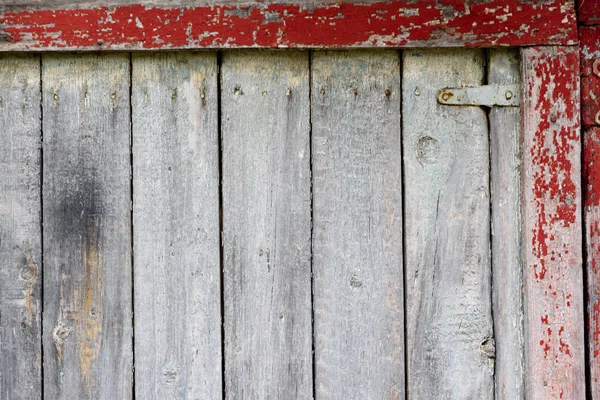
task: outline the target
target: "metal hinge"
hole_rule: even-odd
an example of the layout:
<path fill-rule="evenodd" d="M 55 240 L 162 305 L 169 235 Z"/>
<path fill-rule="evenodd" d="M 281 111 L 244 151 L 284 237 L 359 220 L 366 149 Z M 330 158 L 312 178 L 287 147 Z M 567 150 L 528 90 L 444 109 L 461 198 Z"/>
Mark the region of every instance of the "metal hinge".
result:
<path fill-rule="evenodd" d="M 490 107 L 495 106 L 514 107 L 518 107 L 520 102 L 519 95 L 519 84 L 509 84 L 505 85 L 486 85 L 477 87 L 447 88 L 440 90 L 437 97 L 440 104 L 462 106 L 485 106 Z"/>

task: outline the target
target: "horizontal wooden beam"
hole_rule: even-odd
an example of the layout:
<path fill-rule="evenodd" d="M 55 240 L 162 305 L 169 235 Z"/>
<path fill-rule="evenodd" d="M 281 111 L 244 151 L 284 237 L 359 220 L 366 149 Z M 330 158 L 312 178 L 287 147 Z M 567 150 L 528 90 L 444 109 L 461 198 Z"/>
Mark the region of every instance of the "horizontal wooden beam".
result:
<path fill-rule="evenodd" d="M 571 1 L 549 0 L 543 2 L 490 0 L 473 3 L 467 0 L 407 0 L 355 3 L 323 3 L 319 5 L 259 2 L 247 4 L 180 5 L 167 0 L 157 4 L 111 4 L 75 7 L 70 5 L 57 6 L 46 0 L 35 6 L 21 6 L 5 7 L 0 10 L 0 51 L 65 50 L 117 50 L 229 48 L 345 48 L 459 46 L 479 47 L 522 46 L 545 44 L 569 45 L 577 43 L 577 30 L 575 8 Z"/>

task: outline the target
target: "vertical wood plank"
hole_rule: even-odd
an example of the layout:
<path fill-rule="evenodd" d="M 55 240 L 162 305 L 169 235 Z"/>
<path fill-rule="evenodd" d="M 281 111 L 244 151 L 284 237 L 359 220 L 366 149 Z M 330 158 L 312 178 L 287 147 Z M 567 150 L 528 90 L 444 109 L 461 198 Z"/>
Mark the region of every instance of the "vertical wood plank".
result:
<path fill-rule="evenodd" d="M 490 122 L 492 203 L 492 276 L 494 329 L 496 346 L 495 385 L 495 399 L 524 399 L 523 279 L 521 198 L 521 144 L 520 111 L 519 107 L 493 107 L 489 113 Z M 489 51 L 488 68 L 488 84 L 507 84 L 520 82 L 519 52 L 515 49 L 493 49 Z"/>
<path fill-rule="evenodd" d="M 133 55 L 132 69 L 133 162 L 135 291 L 135 310 L 136 398 L 143 399 L 190 398 L 219 399 L 222 393 L 221 360 L 220 259 L 217 64 L 216 53 L 155 53 Z"/>
<path fill-rule="evenodd" d="M 596 26 L 580 27 L 581 93 L 581 118 L 583 141 L 583 183 L 582 187 L 584 211 L 585 272 L 587 279 L 586 314 L 587 336 L 586 340 L 587 350 L 587 360 L 589 393 L 592 399 L 600 399 L 600 127 L 595 121 L 597 113 L 600 112 L 600 76 L 594 73 L 594 64 L 600 57 L 600 27 Z"/>
<path fill-rule="evenodd" d="M 313 160 L 314 272 L 316 397 L 324 399 L 342 398 L 355 399 L 378 398 L 404 399 L 404 330 L 403 299 L 401 142 L 400 121 L 400 55 L 397 51 L 356 52 L 315 52 L 312 64 L 312 154 Z"/>
<path fill-rule="evenodd" d="M 408 393 L 412 399 L 492 399 L 494 395 L 494 345 L 491 306 L 489 153 L 487 118 L 481 107 L 455 107 L 438 105 L 437 92 L 444 87 L 482 85 L 484 75 L 484 58 L 481 50 L 407 50 L 403 58 L 403 144 L 405 183 L 405 220 L 407 313 Z"/>
<path fill-rule="evenodd" d="M 225 338 L 225 374 L 226 396 L 231 399 L 255 398 L 312 399 L 312 355 L 310 252 L 311 220 L 309 131 L 309 83 L 308 52 L 265 52 L 225 52 L 222 62 L 222 140 Z"/>
<path fill-rule="evenodd" d="M 48 55 L 42 58 L 44 157 L 43 197 L 44 224 L 44 396 L 49 399 L 93 398 L 98 399 L 123 399 L 132 397 L 132 360 L 130 174 L 129 57 L 125 54 L 81 55 Z"/>
<path fill-rule="evenodd" d="M 579 58 L 578 48 L 562 47 L 533 47 L 522 49 L 522 78 L 524 83 L 523 108 L 523 194 L 525 289 L 526 395 L 528 399 L 547 399 L 552 398 L 585 399 L 584 350 L 581 202 L 580 174 L 579 93 Z"/>
<path fill-rule="evenodd" d="M 0 261 L 0 399 L 32 399 L 41 397 L 41 346 L 40 305 L 41 269 L 41 202 L 40 173 L 41 165 L 40 152 L 41 116 L 40 97 L 40 60 L 38 56 L 0 56 Z"/>

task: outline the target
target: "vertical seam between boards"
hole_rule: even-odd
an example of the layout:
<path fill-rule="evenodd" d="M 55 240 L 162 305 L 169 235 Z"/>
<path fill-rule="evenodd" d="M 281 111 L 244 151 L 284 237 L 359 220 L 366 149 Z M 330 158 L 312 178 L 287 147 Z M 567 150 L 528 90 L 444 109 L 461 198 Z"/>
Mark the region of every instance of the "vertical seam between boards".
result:
<path fill-rule="evenodd" d="M 404 116 L 402 115 L 403 105 L 403 59 L 404 55 L 402 50 L 398 50 L 399 61 L 400 87 L 400 136 L 400 149 L 401 197 L 401 207 L 402 229 L 401 235 L 402 249 L 402 280 L 403 306 L 403 324 L 404 370 L 404 385 L 405 399 L 408 399 L 409 384 L 408 383 L 408 351 L 407 340 L 408 336 L 407 327 L 407 302 L 408 298 L 407 294 L 406 259 L 406 239 L 405 228 L 406 224 L 405 199 L 405 180 L 403 130 Z"/>
<path fill-rule="evenodd" d="M 312 60 L 313 52 L 309 49 L 308 56 L 309 82 L 308 87 L 309 109 L 309 155 L 310 199 L 310 287 L 311 309 L 311 327 L 312 345 L 311 349 L 312 365 L 312 398 L 316 400 L 316 347 L 315 324 L 315 306 L 314 283 L 314 211 L 313 164 L 313 150 L 312 137 L 313 133 L 312 124 L 312 110 L 313 106 L 312 97 L 312 86 L 313 82 L 312 67 Z"/>
<path fill-rule="evenodd" d="M 134 228 L 133 221 L 134 217 L 133 206 L 134 194 L 133 175 L 134 171 L 133 158 L 133 107 L 132 103 L 133 99 L 133 56 L 131 52 L 129 54 L 129 102 L 130 134 L 129 141 L 130 163 L 129 173 L 130 193 L 130 223 L 131 257 L 131 300 L 132 352 L 132 398 L 136 399 L 135 360 L 135 279 L 134 252 Z"/>
<path fill-rule="evenodd" d="M 225 343 L 226 345 L 225 330 L 225 295 L 224 291 L 225 285 L 224 280 L 225 276 L 224 269 L 224 242 L 223 205 L 223 172 L 222 117 L 222 98 L 221 94 L 222 86 L 222 51 L 217 51 L 216 55 L 217 71 L 217 136 L 218 158 L 218 192 L 219 214 L 219 266 L 220 288 L 220 317 L 221 339 L 221 395 L 222 399 L 226 399 L 226 376 L 225 374 L 226 360 Z"/>
<path fill-rule="evenodd" d="M 39 153 L 40 161 L 40 176 L 39 180 L 40 184 L 40 238 L 41 242 L 40 261 L 40 317 L 40 346 L 41 358 L 40 379 L 40 387 L 41 391 L 40 395 L 42 400 L 44 399 L 44 335 L 43 324 L 44 302 L 44 226 L 43 221 L 44 217 L 43 206 L 43 177 L 44 179 L 43 170 L 44 160 L 43 145 L 44 147 L 43 138 L 44 138 L 43 131 L 43 54 L 39 54 L 39 82 L 40 104 L 40 149 Z"/>

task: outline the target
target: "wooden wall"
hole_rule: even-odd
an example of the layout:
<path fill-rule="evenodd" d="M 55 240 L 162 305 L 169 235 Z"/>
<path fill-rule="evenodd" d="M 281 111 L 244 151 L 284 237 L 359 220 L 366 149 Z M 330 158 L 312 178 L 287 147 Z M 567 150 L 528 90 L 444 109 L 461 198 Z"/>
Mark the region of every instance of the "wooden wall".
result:
<path fill-rule="evenodd" d="M 518 108 L 451 107 L 437 104 L 437 92 L 444 87 L 519 82 L 519 52 L 508 50 L 445 49 L 393 51 L 260 51 L 4 55 L 0 62 L 0 399 L 63 399 L 277 398 L 370 399 L 514 399 L 524 397 L 523 271 L 521 245 L 520 117 Z"/>

